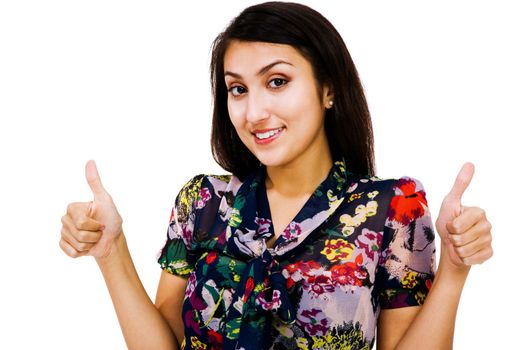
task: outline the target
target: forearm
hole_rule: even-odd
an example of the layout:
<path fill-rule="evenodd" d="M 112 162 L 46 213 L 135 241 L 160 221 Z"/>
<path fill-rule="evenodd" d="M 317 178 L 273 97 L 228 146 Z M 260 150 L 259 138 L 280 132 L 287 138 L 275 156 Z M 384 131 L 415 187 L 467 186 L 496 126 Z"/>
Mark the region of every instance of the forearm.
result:
<path fill-rule="evenodd" d="M 462 291 L 464 285 L 469 271 L 469 267 L 459 268 L 451 265 L 450 261 L 446 255 L 445 247 L 442 247 L 442 254 L 435 278 L 434 282 L 421 310 L 415 318 L 396 348 L 397 350 L 414 349 L 418 348 L 422 350 L 429 349 L 437 350 L 446 349 L 452 349 L 456 315 Z"/>
<path fill-rule="evenodd" d="M 129 252 L 125 237 L 123 233 L 113 246 L 109 257 L 96 259 L 102 273 L 112 300 L 128 349 L 177 349 L 178 345 L 173 333 L 166 321 L 147 294 L 140 280 Z"/>

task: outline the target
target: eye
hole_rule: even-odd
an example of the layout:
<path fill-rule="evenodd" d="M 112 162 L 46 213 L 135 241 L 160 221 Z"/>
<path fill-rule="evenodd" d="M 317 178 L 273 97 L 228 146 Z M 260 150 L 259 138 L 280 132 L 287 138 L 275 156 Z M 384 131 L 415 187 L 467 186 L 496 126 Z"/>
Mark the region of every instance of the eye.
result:
<path fill-rule="evenodd" d="M 235 97 L 239 96 L 244 93 L 245 93 L 246 89 L 244 87 L 240 86 L 233 86 L 228 89 L 228 92 L 234 96 Z"/>
<path fill-rule="evenodd" d="M 282 86 L 283 85 L 287 84 L 287 80 L 286 79 L 278 78 L 274 78 L 269 82 L 269 86 L 273 88 L 278 88 Z"/>

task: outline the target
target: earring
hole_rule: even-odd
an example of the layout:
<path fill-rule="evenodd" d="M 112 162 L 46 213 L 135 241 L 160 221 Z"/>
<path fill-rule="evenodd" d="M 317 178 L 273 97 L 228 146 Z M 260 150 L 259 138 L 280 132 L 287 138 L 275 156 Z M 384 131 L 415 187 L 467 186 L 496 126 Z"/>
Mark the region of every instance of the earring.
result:
<path fill-rule="evenodd" d="M 330 100 L 328 104 L 330 106 L 328 107 L 329 109 L 332 108 L 334 103 L 333 100 Z"/>

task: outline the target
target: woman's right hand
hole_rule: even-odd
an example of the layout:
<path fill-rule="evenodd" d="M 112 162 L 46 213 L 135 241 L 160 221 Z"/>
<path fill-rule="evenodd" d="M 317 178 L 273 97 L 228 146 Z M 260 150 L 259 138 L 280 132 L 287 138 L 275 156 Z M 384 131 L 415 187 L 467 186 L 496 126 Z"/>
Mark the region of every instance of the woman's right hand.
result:
<path fill-rule="evenodd" d="M 86 165 L 86 179 L 93 193 L 94 200 L 90 202 L 76 202 L 68 205 L 66 214 L 61 219 L 63 225 L 61 231 L 61 239 L 59 243 L 62 250 L 69 256 L 75 258 L 87 255 L 102 258 L 109 256 L 113 245 L 121 235 L 122 231 L 122 219 L 110 195 L 104 188 L 102 184 L 94 161 L 90 160 Z"/>

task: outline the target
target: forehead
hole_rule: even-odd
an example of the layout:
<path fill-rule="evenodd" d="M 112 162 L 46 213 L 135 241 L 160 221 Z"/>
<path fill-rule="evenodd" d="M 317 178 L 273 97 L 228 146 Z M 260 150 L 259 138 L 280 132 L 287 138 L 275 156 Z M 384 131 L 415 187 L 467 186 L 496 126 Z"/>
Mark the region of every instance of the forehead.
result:
<path fill-rule="evenodd" d="M 292 46 L 286 44 L 282 44 L 261 42 L 232 40 L 227 49 L 224 56 L 224 70 L 236 72 L 241 71 L 255 70 L 267 65 L 276 60 L 281 60 L 289 62 L 296 68 L 311 68 L 310 62 L 303 57 L 297 49 Z"/>

